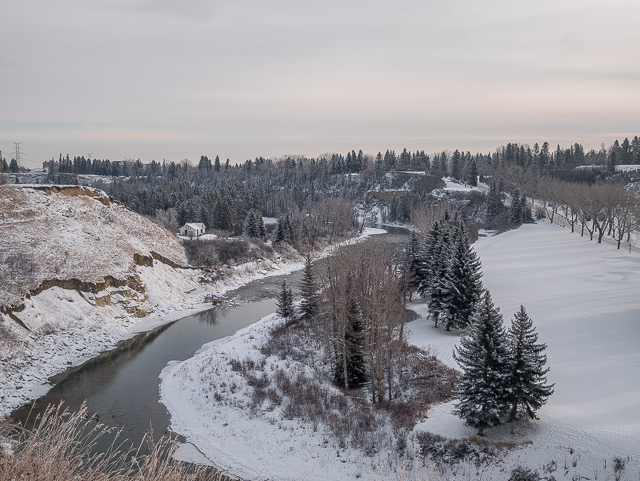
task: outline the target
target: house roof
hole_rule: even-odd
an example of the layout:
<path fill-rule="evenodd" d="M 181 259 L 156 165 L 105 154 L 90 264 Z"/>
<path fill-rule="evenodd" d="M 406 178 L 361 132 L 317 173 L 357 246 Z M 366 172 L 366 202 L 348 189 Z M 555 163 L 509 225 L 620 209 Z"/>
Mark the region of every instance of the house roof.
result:
<path fill-rule="evenodd" d="M 206 226 L 202 223 L 186 223 L 184 227 L 190 227 L 197 230 L 200 229 L 204 229 L 205 227 Z"/>

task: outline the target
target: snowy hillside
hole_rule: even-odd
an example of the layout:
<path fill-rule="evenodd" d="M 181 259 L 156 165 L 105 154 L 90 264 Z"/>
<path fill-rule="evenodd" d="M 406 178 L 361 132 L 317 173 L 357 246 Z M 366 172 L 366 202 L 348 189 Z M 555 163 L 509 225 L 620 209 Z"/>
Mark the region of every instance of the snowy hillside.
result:
<path fill-rule="evenodd" d="M 26 294 L 39 288 L 43 282 L 55 279 L 63 280 L 74 279 L 93 284 L 105 281 L 107 275 L 122 281 L 135 273 L 134 253 L 149 258 L 155 253 L 177 264 L 186 265 L 187 261 L 181 244 L 171 233 L 110 200 L 103 192 L 92 188 L 71 186 L 37 186 L 29 187 L 6 185 L 0 187 L 0 231 L 2 239 L 0 246 L 0 279 L 5 280 L 0 285 L 0 307 L 17 307 Z"/>
<path fill-rule="evenodd" d="M 483 265 L 483 284 L 490 290 L 495 303 L 500 308 L 507 326 L 520 305 L 524 304 L 537 329 L 541 341 L 547 344 L 549 381 L 556 384 L 554 393 L 539 413 L 540 421 L 517 425 L 516 435 L 509 435 L 509 426 L 486 431 L 488 441 L 533 441 L 527 448 L 510 452 L 504 466 L 483 471 L 481 479 L 503 479 L 500 469 L 519 465 L 538 470 L 541 476 L 568 479 L 612 480 L 617 479 L 638 479 L 640 472 L 640 415 L 637 408 L 640 397 L 638 380 L 640 366 L 640 256 L 620 250 L 615 250 L 545 221 L 537 225 L 527 224 L 517 229 L 493 237 L 481 238 L 475 246 Z M 439 358 L 452 366 L 457 366 L 451 355 L 459 336 L 432 327 L 431 321 L 420 319 L 410 324 L 414 344 L 432 346 Z M 451 413 L 452 402 L 435 407 L 430 417 L 419 427 L 444 436 L 460 438 L 475 435 L 475 430 L 465 427 L 460 419 Z M 624 461 L 624 472 L 613 473 L 614 457 Z M 419 314 L 426 315 L 424 303 L 418 303 L 413 307 Z"/>
<path fill-rule="evenodd" d="M 204 273 L 198 269 L 186 268 L 184 249 L 176 236 L 110 199 L 101 191 L 85 187 L 3 185 L 0 189 L 0 416 L 44 394 L 50 388 L 48 378 L 73 366 L 79 365 L 138 333 L 211 307 L 205 300 L 208 294 L 219 296 L 252 280 L 267 276 L 286 274 L 302 268 L 302 257 L 294 253 L 284 254 L 219 269 L 215 282 L 203 282 Z"/>

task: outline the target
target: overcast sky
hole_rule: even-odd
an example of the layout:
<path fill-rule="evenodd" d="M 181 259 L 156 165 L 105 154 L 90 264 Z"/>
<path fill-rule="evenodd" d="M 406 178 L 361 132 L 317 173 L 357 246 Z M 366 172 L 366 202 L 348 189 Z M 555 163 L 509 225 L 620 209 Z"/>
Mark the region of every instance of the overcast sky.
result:
<path fill-rule="evenodd" d="M 197 0 L 0 0 L 0 150 L 9 159 L 15 142 L 21 142 L 26 166 L 33 167 L 59 153 L 119 160 L 126 157 L 197 161 L 201 155 L 229 157 L 233 163 L 257 156 L 308 155 L 361 149 L 366 153 L 405 148 L 432 151 L 455 148 L 486 152 L 508 142 L 568 144 L 578 142 L 589 149 L 640 133 L 640 2 L 636 0 L 453 0 L 387 1 L 230 0 L 226 2 Z"/>

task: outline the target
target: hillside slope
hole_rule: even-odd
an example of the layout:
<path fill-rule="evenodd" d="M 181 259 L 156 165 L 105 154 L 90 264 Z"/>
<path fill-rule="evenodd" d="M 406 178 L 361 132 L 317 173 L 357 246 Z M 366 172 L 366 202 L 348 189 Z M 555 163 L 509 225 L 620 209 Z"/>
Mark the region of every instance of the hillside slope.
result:
<path fill-rule="evenodd" d="M 110 199 L 100 190 L 73 186 L 26 186 L 0 185 L 0 414 L 46 391 L 48 377 L 72 365 L 80 364 L 128 336 L 139 319 L 153 313 L 152 317 L 202 304 L 203 291 L 213 286 L 201 286 L 199 269 L 183 268 L 187 263 L 183 247 L 174 235 Z"/>
<path fill-rule="evenodd" d="M 86 283 L 96 284 L 104 281 L 109 276 L 122 281 L 135 273 L 134 255 L 150 258 L 154 252 L 158 258 L 168 259 L 173 263 L 183 265 L 187 263 L 183 249 L 178 239 L 172 234 L 119 204 L 113 202 L 101 191 L 92 188 L 71 186 L 39 186 L 27 187 L 11 185 L 0 186 L 0 277 L 0 307 L 17 307 L 28 293 L 36 291 L 47 281 L 76 279 Z M 139 258 L 139 263 L 151 263 Z"/>

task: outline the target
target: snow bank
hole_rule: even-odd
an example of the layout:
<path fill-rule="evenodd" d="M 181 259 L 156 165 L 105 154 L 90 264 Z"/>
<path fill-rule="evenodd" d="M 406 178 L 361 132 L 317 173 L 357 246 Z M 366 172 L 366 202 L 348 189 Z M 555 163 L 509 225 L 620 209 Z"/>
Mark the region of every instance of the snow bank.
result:
<path fill-rule="evenodd" d="M 465 182 L 461 182 L 454 179 L 450 177 L 444 177 L 443 179 L 445 182 L 445 187 L 441 190 L 450 191 L 454 191 L 469 192 L 475 190 L 480 190 L 476 187 L 470 186 Z"/>
<path fill-rule="evenodd" d="M 395 449 L 384 449 L 370 457 L 355 449 L 339 447 L 333 436 L 320 421 L 316 426 L 297 419 L 286 419 L 282 413 L 283 405 L 256 408 L 251 409 L 253 388 L 248 385 L 245 377 L 231 367 L 230 360 L 242 361 L 250 359 L 259 365 L 263 356 L 259 348 L 267 341 L 270 329 L 280 326 L 284 321 L 274 313 L 227 338 L 209 343 L 187 361 L 169 363 L 161 373 L 160 400 L 171 414 L 171 430 L 185 436 L 189 443 L 178 452 L 177 458 L 186 461 L 208 462 L 241 479 L 262 479 L 323 481 L 329 479 L 366 479 L 387 478 L 389 471 L 403 466 L 404 459 L 395 453 Z M 293 378 L 299 371 L 311 376 L 311 367 L 270 355 L 262 369 L 265 373 L 272 373 L 280 369 L 288 370 Z M 331 390 L 338 391 L 334 386 L 326 386 Z"/>

